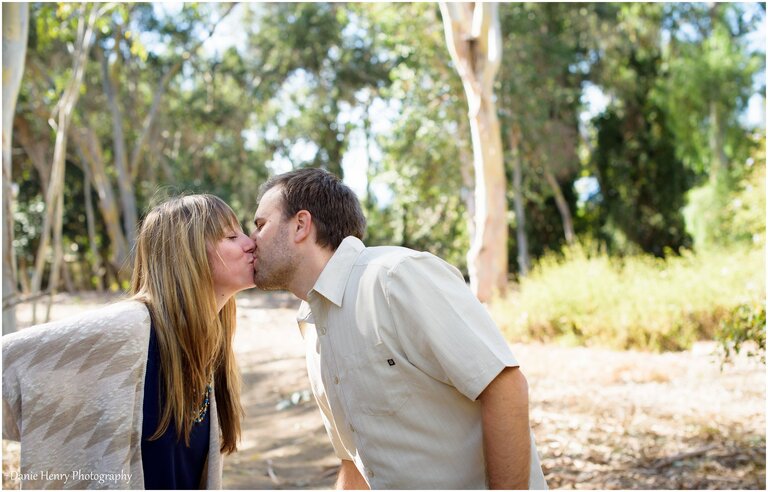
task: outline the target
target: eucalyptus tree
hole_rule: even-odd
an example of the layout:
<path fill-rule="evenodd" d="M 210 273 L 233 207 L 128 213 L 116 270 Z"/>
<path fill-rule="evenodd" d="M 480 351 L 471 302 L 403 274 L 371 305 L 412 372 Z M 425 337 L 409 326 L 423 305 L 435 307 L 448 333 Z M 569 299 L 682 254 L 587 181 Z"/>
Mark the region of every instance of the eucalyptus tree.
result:
<path fill-rule="evenodd" d="M 56 218 L 54 237 L 57 251 L 68 241 L 68 265 L 76 267 L 74 257 L 87 257 L 94 266 L 92 277 L 101 280 L 104 274 L 100 266 L 102 251 L 110 250 L 110 257 L 105 266 L 115 280 L 109 286 L 118 288 L 126 278 L 130 239 L 137 225 L 137 212 L 163 181 L 157 181 L 147 164 L 156 157 L 164 129 L 157 127 L 158 117 L 170 107 L 163 96 L 168 87 L 193 77 L 192 62 L 201 56 L 200 48 L 209 39 L 217 25 L 231 11 L 232 5 L 185 5 L 174 19 L 159 14 L 152 4 L 82 4 L 91 14 L 83 16 L 74 4 L 57 4 L 33 4 L 33 26 L 26 77 L 22 84 L 20 107 L 15 120 L 21 148 L 18 170 L 20 196 L 26 201 L 20 205 L 15 226 L 24 232 L 16 243 L 24 250 L 23 263 L 36 262 L 37 268 L 30 283 L 20 274 L 20 282 L 26 291 L 40 290 L 42 282 L 41 265 L 45 263 L 52 221 Z M 55 255 L 47 286 L 54 291 L 58 286 L 57 272 L 69 273 L 55 264 L 62 255 Z M 52 111 L 58 111 L 59 118 L 69 115 L 53 132 L 46 125 Z M 43 226 L 38 223 L 38 203 L 49 212 L 42 218 Z M 68 43 L 75 48 L 75 70 L 72 66 L 72 55 L 66 51 Z M 149 50 L 142 44 L 143 38 L 159 42 Z M 60 145 L 66 135 L 75 143 L 67 147 Z M 56 138 L 52 157 L 50 140 Z M 193 120 L 180 114 L 178 121 Z M 98 203 L 98 217 L 91 199 Z M 69 205 L 62 212 L 62 200 Z M 80 248 L 87 241 L 91 248 Z M 171 173 L 163 178 L 174 179 Z M 58 194 L 52 202 L 51 193 Z"/>
<path fill-rule="evenodd" d="M 499 106 L 515 180 L 514 193 L 519 268 L 522 274 L 529 263 L 526 244 L 530 242 L 534 257 L 549 249 L 557 249 L 564 243 L 574 243 L 576 233 L 572 211 L 574 203 L 572 184 L 580 170 L 580 161 L 577 154 L 579 129 L 578 117 L 582 87 L 589 75 L 589 52 L 595 48 L 594 29 L 596 22 L 595 6 L 586 4 L 517 3 L 504 5 L 500 10 L 505 48 L 505 61 L 500 72 Z M 525 223 L 525 209 L 537 219 Z M 555 220 L 559 213 L 559 225 Z"/>
<path fill-rule="evenodd" d="M 697 187 L 689 193 L 689 205 L 686 209 L 686 227 L 692 232 L 697 246 L 703 247 L 726 242 L 729 235 L 725 233 L 733 219 L 728 206 L 742 178 L 749 170 L 746 164 L 752 152 L 751 128 L 746 128 L 740 121 L 753 94 L 764 92 L 765 53 L 748 43 L 748 38 L 765 19 L 765 11 L 757 5 L 737 4 L 672 4 L 667 7 L 666 22 L 671 36 L 665 54 L 668 60 L 669 75 L 660 92 L 661 100 L 669 107 L 670 125 L 676 137 L 676 152 L 684 164 L 693 174 Z M 762 73 L 762 82 L 755 79 Z"/>
<path fill-rule="evenodd" d="M 764 51 L 756 51 L 747 43 L 747 36 L 753 33 L 759 24 L 765 21 L 764 11 L 757 6 L 733 3 L 714 4 L 669 4 L 665 13 L 665 24 L 670 33 L 665 55 L 669 65 L 669 75 L 660 95 L 670 110 L 670 124 L 675 134 L 681 137 L 678 147 L 678 153 L 686 166 L 700 176 L 716 181 L 727 176 L 729 164 L 743 159 L 748 132 L 739 122 L 739 117 L 746 109 L 750 97 L 762 89 L 755 84 L 755 77 L 765 71 Z"/>
<path fill-rule="evenodd" d="M 466 272 L 467 254 L 473 225 L 474 187 L 469 124 L 466 114 L 466 100 L 462 92 L 461 81 L 446 53 L 444 34 L 436 5 L 427 3 L 399 3 L 395 4 L 360 4 L 370 38 L 378 40 L 376 56 L 394 64 L 390 74 L 391 84 L 380 91 L 377 111 L 369 116 L 376 124 L 371 138 L 380 152 L 371 152 L 376 168 L 372 178 L 379 185 L 386 184 L 391 191 L 391 199 L 374 201 L 368 211 L 368 240 L 373 244 L 397 244 L 431 252 L 444 258 Z"/>
<path fill-rule="evenodd" d="M 601 234 L 612 250 L 631 251 L 639 247 L 642 251 L 660 256 L 690 245 L 690 238 L 686 233 L 681 209 L 685 203 L 685 192 L 691 187 L 691 175 L 677 155 L 675 138 L 670 123 L 670 112 L 660 96 L 668 68 L 662 51 L 664 4 L 619 4 L 615 17 L 605 19 L 612 27 L 600 41 L 600 57 L 595 66 L 596 81 L 611 98 L 607 110 L 593 121 L 597 131 L 597 145 L 591 161 L 599 182 L 602 201 L 601 212 Z"/>
<path fill-rule="evenodd" d="M 49 318 L 53 295 L 57 289 L 63 261 L 63 232 L 65 164 L 69 129 L 77 102 L 81 94 L 81 86 L 91 47 L 94 41 L 96 21 L 112 6 L 108 5 L 91 5 L 84 3 L 75 11 L 71 13 L 76 21 L 72 59 L 71 75 L 54 110 L 57 117 L 55 128 L 56 135 L 50 180 L 45 201 L 47 210 L 44 219 L 41 238 L 37 253 L 34 272 L 31 283 L 32 294 L 40 291 L 44 267 L 47 259 L 49 242 L 53 235 L 53 248 L 49 282 L 50 295 L 46 317 Z M 73 8 L 64 3 L 59 9 L 67 10 Z"/>
<path fill-rule="evenodd" d="M 3 334 L 15 331 L 16 325 L 14 301 L 16 292 L 16 265 L 13 244 L 12 195 L 12 174 L 11 150 L 13 119 L 25 62 L 29 21 L 29 6 L 24 3 L 4 3 L 2 7 L 3 84 L 2 155 L 2 172 L 3 258 L 2 262 L 3 276 L 2 284 L 3 312 L 2 322 L 3 326 Z"/>
<path fill-rule="evenodd" d="M 253 130 L 278 159 L 288 161 L 292 167 L 312 166 L 325 168 L 343 178 L 342 159 L 348 147 L 348 138 L 353 126 L 342 118 L 342 112 L 357 105 L 356 94 L 367 87 L 377 90 L 387 83 L 389 67 L 387 63 L 372 56 L 371 39 L 365 37 L 354 7 L 331 3 L 266 3 L 251 6 L 246 54 L 253 69 L 253 95 L 263 104 L 255 117 Z"/>
<path fill-rule="evenodd" d="M 445 31 L 447 48 L 461 78 L 467 98 L 469 119 L 473 145 L 475 180 L 475 234 L 472 240 L 467 260 L 472 290 L 482 302 L 489 302 L 493 295 L 506 293 L 508 264 L 507 246 L 508 230 L 507 220 L 506 179 L 504 171 L 500 129 L 495 105 L 493 85 L 501 63 L 502 44 L 497 4 L 480 2 L 470 3 L 450 3 L 440 2 L 440 7 Z"/>
<path fill-rule="evenodd" d="M 259 141 L 253 142 L 249 129 L 253 114 L 261 110 L 248 85 L 252 75 L 247 60 L 232 46 L 219 55 L 197 59 L 190 62 L 191 76 L 169 86 L 166 110 L 157 118 L 157 126 L 161 131 L 148 156 L 147 169 L 152 169 L 158 181 L 169 183 L 175 191 L 189 191 L 213 193 L 225 198 L 244 223 L 251 224 L 258 185 L 266 180 L 268 174 L 265 164 L 271 157 L 271 153 Z"/>

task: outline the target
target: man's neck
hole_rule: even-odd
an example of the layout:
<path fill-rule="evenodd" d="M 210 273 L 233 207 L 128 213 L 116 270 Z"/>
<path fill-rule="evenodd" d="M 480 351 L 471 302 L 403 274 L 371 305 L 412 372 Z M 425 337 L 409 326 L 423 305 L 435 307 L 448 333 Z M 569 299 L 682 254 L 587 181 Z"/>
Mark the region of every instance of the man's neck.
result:
<path fill-rule="evenodd" d="M 325 248 L 313 248 L 313 250 L 305 256 L 306 260 L 300 268 L 301 271 L 296 271 L 296 278 L 290 290 L 295 296 L 304 301 L 307 301 L 308 294 L 314 287 L 321 274 L 335 252 Z"/>

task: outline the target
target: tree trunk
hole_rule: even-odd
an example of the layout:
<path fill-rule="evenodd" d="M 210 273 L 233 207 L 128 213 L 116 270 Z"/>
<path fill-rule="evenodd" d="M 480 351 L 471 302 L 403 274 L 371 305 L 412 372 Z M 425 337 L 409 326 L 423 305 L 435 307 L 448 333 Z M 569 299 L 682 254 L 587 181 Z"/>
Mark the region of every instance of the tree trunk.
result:
<path fill-rule="evenodd" d="M 98 53 L 102 70 L 103 86 L 112 118 L 112 128 L 114 147 L 114 162 L 118 175 L 118 188 L 123 214 L 123 227 L 129 246 L 134 244 L 138 220 L 136 202 L 133 184 L 133 178 L 129 172 L 121 112 L 117 99 L 115 87 L 110 76 L 108 61 L 100 49 Z"/>
<path fill-rule="evenodd" d="M 512 123 L 508 135 L 511 157 L 513 165 L 513 180 L 514 199 L 516 223 L 516 230 L 518 257 L 517 257 L 520 276 L 527 276 L 530 270 L 530 260 L 528 246 L 526 227 L 526 222 L 522 186 L 522 165 L 519 148 L 520 140 L 520 131 L 516 124 Z"/>
<path fill-rule="evenodd" d="M 127 242 L 120 224 L 120 217 L 119 208 L 112 187 L 108 178 L 99 143 L 95 134 L 92 130 L 85 128 L 79 128 L 71 132 L 83 161 L 83 166 L 96 190 L 99 197 L 98 206 L 105 224 L 112 249 L 110 257 L 113 269 L 118 272 L 125 266 L 128 255 L 128 249 Z"/>
<path fill-rule="evenodd" d="M 32 133 L 28 120 L 21 115 L 17 115 L 14 120 L 16 132 L 15 136 L 29 158 L 38 174 L 41 186 L 42 195 L 47 197 L 47 192 L 51 169 L 50 162 L 48 159 L 49 142 L 45 139 L 40 139 Z"/>
<path fill-rule="evenodd" d="M 463 199 L 467 212 L 467 231 L 470 242 L 470 249 L 474 242 L 476 230 L 475 225 L 475 182 L 473 166 L 473 156 L 463 144 L 459 146 L 460 169 L 463 187 Z M 462 120 L 459 124 L 460 132 L 464 134 L 468 133 L 467 120 Z"/>
<path fill-rule="evenodd" d="M 102 293 L 104 289 L 104 274 L 99 250 L 97 240 L 95 226 L 95 216 L 92 197 L 92 178 L 89 164 L 83 158 L 84 184 L 85 205 L 89 243 L 89 247 L 93 260 L 91 266 L 93 275 L 96 279 L 97 290 Z"/>
<path fill-rule="evenodd" d="M 11 145 L 14 113 L 24 68 L 29 24 L 29 7 L 27 3 L 3 3 L 2 8 L 3 19 L 2 23 L 3 75 L 2 99 L 3 109 L 2 132 L 2 214 L 3 218 L 2 291 L 3 305 L 2 334 L 14 332 L 16 328 L 15 305 L 9 304 L 6 309 L 6 301 L 10 301 L 16 294 L 16 264 L 13 243 L 13 213 Z"/>
<path fill-rule="evenodd" d="M 73 55 L 73 67 L 72 76 L 57 106 L 58 118 L 50 183 L 46 197 L 47 210 L 44 219 L 32 283 L 32 294 L 40 291 L 44 267 L 47 259 L 50 236 L 53 235 L 53 257 L 49 282 L 50 297 L 47 312 L 47 318 L 49 317 L 52 300 L 58 286 L 63 252 L 62 238 L 63 216 L 63 193 L 68 130 L 76 104 L 80 95 L 80 87 L 83 79 L 89 51 L 94 39 L 93 26 L 99 14 L 95 5 L 90 10 L 86 8 L 80 15 Z M 36 320 L 36 304 L 33 308 L 33 324 Z"/>
<path fill-rule="evenodd" d="M 724 148 L 724 143 L 723 130 L 719 113 L 716 101 L 709 101 L 710 123 L 709 142 L 712 159 L 710 170 L 710 178 L 711 182 L 715 183 L 724 177 L 728 161 Z"/>
<path fill-rule="evenodd" d="M 506 185 L 500 131 L 493 95 L 493 83 L 501 61 L 501 36 L 498 15 L 498 5 L 494 3 L 450 3 L 440 2 L 440 8 L 443 19 L 448 50 L 460 76 L 467 96 L 474 158 L 476 207 L 475 212 L 475 236 L 467 256 L 472 290 L 482 302 L 490 301 L 494 293 L 502 294 L 506 291 L 508 266 L 507 243 L 508 231 L 507 220 Z"/>
<path fill-rule="evenodd" d="M 559 184 L 549 169 L 546 163 L 543 163 L 543 167 L 545 178 L 552 189 L 556 204 L 561 216 L 566 243 L 570 245 L 574 243 L 575 236 L 572 217 L 569 207 L 565 199 Z"/>

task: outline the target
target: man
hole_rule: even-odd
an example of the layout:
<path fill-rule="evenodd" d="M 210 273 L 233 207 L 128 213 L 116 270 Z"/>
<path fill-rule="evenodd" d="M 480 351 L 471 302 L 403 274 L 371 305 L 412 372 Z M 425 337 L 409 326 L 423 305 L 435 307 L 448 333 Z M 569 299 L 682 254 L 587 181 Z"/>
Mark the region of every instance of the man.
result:
<path fill-rule="evenodd" d="M 357 196 L 335 176 L 320 169 L 303 169 L 272 177 L 262 188 L 255 220 L 254 279 L 257 287 L 268 290 L 287 289 L 302 300 L 298 321 L 306 344 L 309 379 L 336 455 L 342 460 L 336 487 L 343 489 L 506 489 L 547 488 L 529 427 L 527 383 L 500 332 L 465 283 L 458 270 L 433 255 L 398 247 L 365 247 L 361 240 L 365 230 L 365 220 Z"/>

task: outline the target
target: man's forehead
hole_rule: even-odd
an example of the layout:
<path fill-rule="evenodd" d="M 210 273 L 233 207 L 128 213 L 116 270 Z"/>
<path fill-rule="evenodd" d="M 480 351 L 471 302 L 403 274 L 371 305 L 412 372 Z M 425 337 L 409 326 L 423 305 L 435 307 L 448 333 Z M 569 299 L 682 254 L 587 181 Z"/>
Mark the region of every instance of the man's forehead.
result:
<path fill-rule="evenodd" d="M 274 211 L 280 209 L 280 197 L 279 190 L 275 187 L 266 191 L 259 202 L 257 208 L 255 215 L 255 219 L 268 215 Z"/>

